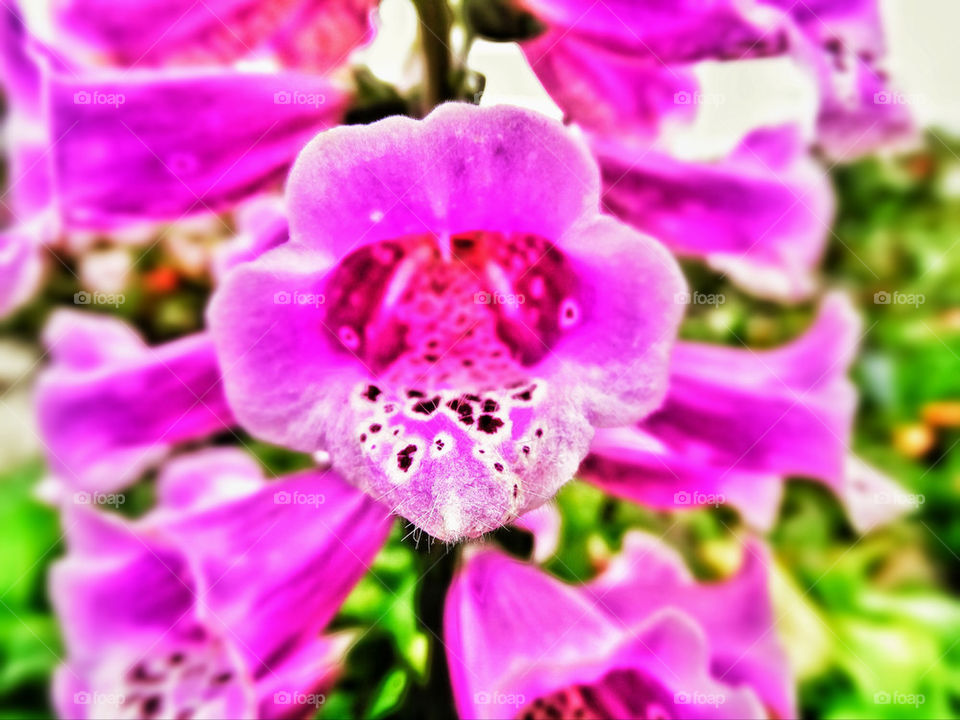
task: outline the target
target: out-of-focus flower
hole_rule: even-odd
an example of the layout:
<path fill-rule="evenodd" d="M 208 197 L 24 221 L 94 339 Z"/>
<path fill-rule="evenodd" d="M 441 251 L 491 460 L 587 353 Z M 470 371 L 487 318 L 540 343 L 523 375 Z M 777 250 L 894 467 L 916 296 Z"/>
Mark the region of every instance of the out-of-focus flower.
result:
<path fill-rule="evenodd" d="M 692 579 L 681 559 L 655 539 L 633 532 L 625 539 L 624 550 L 595 581 L 579 587 L 566 585 L 532 566 L 491 550 L 472 555 L 456 577 L 447 598 L 444 627 L 455 700 L 461 718 L 515 718 L 585 717 L 598 718 L 755 718 L 796 716 L 790 672 L 777 638 L 767 582 L 767 555 L 757 543 L 748 545 L 739 575 L 719 584 L 699 584 Z"/>
<path fill-rule="evenodd" d="M 817 141 L 827 155 L 838 160 L 849 160 L 901 142 L 915 135 L 916 131 L 910 107 L 917 99 L 897 91 L 882 66 L 887 54 L 879 0 L 811 0 L 803 2 L 788 0 L 762 0 L 787 12 L 800 31 L 798 57 L 813 67 L 820 89 Z"/>
<path fill-rule="evenodd" d="M 717 0 L 680 0 L 670 3 L 628 0 L 594 3 L 584 0 L 516 0 L 548 28 L 544 33 L 521 44 L 535 73 L 569 120 L 598 133 L 644 144 L 658 136 L 668 124 L 692 120 L 697 110 L 698 83 L 691 70 L 701 61 L 759 58 L 784 53 L 787 41 L 783 15 L 755 1 Z"/>
<path fill-rule="evenodd" d="M 203 70 L 167 73 L 55 76 L 49 82 L 51 151 L 58 215 L 68 227 L 106 229 L 143 220 L 167 221 L 198 213 L 223 211 L 258 192 L 280 185 L 298 151 L 319 131 L 336 124 L 344 111 L 347 95 L 324 77 L 291 72 L 265 74 L 230 70 Z"/>
<path fill-rule="evenodd" d="M 297 153 L 317 132 L 340 122 L 350 94 L 327 76 L 291 70 L 272 73 L 240 70 L 231 66 L 148 70 L 87 68 L 60 59 L 31 37 L 15 9 L 5 8 L 3 81 L 15 121 L 11 144 L 15 161 L 10 188 L 27 190 L 31 208 L 52 218 L 58 228 L 112 230 L 146 221 L 175 221 L 192 214 L 224 211 L 271 186 L 279 186 Z"/>
<path fill-rule="evenodd" d="M 23 228 L 12 228 L 0 232 L 0 319 L 11 312 L 33 295 L 42 276 L 42 259 L 38 243 L 30 232 Z"/>
<path fill-rule="evenodd" d="M 785 476 L 802 476 L 821 480 L 843 497 L 850 437 L 857 395 L 847 373 L 859 340 L 860 320 L 853 309 L 842 295 L 827 296 L 818 317 L 803 336 L 779 349 L 758 351 L 680 341 L 674 348 L 668 394 L 661 408 L 634 427 L 599 430 L 580 476 L 616 495 L 661 509 L 728 503 L 740 509 L 749 521 L 765 529 L 775 521 Z"/>
<path fill-rule="evenodd" d="M 715 269 L 727 273 L 734 281 L 758 294 L 783 299 L 796 299 L 814 290 L 813 273 L 825 249 L 834 213 L 834 199 L 828 176 L 814 163 L 795 127 L 754 131 L 729 157 L 715 163 L 684 162 L 655 151 L 631 150 L 629 146 L 610 139 L 595 138 L 591 145 L 601 165 L 605 208 L 630 224 L 658 238 L 680 255 L 702 258 Z"/>
<path fill-rule="evenodd" d="M 320 634 L 385 540 L 390 525 L 384 509 L 329 472 L 310 471 L 268 484 L 239 450 L 217 450 L 183 458 L 158 478 L 159 507 L 139 521 L 129 521 L 82 504 L 66 507 L 68 553 L 51 571 L 51 598 L 62 623 L 68 658 L 55 675 L 54 703 L 62 717 L 302 717 L 316 709 L 334 678 L 349 637 Z"/>
<path fill-rule="evenodd" d="M 236 423 L 223 394 L 220 373 L 211 339 L 205 334 L 196 334 L 156 347 L 148 347 L 133 328 L 116 318 L 60 309 L 51 319 L 43 337 L 54 362 L 40 374 L 36 397 L 39 427 L 52 471 L 73 490 L 109 492 L 133 482 L 145 470 L 166 456 L 178 443 L 201 438 L 232 427 Z M 81 291 L 79 301 L 93 296 Z"/>
<path fill-rule="evenodd" d="M 681 312 L 673 297 L 685 287 L 676 264 L 663 247 L 599 212 L 598 172 L 589 154 L 556 123 L 516 108 L 446 105 L 422 121 L 394 117 L 370 126 L 341 128 L 319 135 L 299 157 L 287 185 L 291 241 L 230 272 L 214 295 L 208 318 L 217 344 L 230 403 L 244 427 L 266 440 L 304 451 L 327 450 L 340 473 L 437 538 L 451 540 L 488 531 L 545 502 L 574 474 L 596 426 L 615 425 L 642 417 L 658 405 L 663 395 L 667 360 Z"/>
<path fill-rule="evenodd" d="M 762 57 L 791 56 L 811 70 L 818 80 L 820 91 L 817 140 L 828 153 L 839 159 L 852 158 L 914 133 L 907 105 L 889 85 L 887 75 L 879 67 L 885 52 L 882 27 L 876 0 L 855 0 L 796 3 L 789 0 L 683 0 L 671 3 L 625 0 L 597 3 L 586 0 L 517 0 L 548 29 L 523 45 L 532 67 L 548 91 L 570 119 L 601 134 L 646 141 L 656 137 L 668 123 L 689 121 L 696 112 L 700 88 L 691 70 L 702 61 L 735 61 Z"/>
<path fill-rule="evenodd" d="M 371 16 L 379 0 L 173 0 L 66 0 L 55 6 L 54 21 L 65 37 L 75 39 L 98 60 L 125 66 L 161 66 L 173 64 L 225 63 L 249 55 L 273 55 L 289 66 L 328 72 L 344 64 L 352 50 L 370 39 L 373 32 Z"/>

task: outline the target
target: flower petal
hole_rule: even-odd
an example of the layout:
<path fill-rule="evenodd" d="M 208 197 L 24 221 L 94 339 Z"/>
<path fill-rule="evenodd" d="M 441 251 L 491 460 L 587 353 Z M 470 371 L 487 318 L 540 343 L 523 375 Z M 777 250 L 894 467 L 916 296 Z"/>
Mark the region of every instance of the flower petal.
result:
<path fill-rule="evenodd" d="M 844 481 L 847 450 L 857 394 L 846 374 L 857 344 L 860 324 L 855 311 L 841 295 L 828 296 L 814 325 L 798 340 L 772 351 L 756 351 L 682 342 L 675 347 L 669 392 L 663 406 L 635 429 L 598 432 L 592 456 L 581 469 L 585 478 L 618 495 L 664 507 L 749 500 L 747 514 L 768 521 L 778 495 L 772 480 L 793 474 L 819 479 L 839 491 Z"/>
<path fill-rule="evenodd" d="M 584 146 L 572 140 L 558 123 L 536 114 L 505 106 L 480 109 L 464 103 L 450 103 L 436 108 L 424 122 L 396 116 L 368 126 L 343 126 L 318 135 L 301 153 L 286 184 L 292 241 L 313 246 L 337 259 L 365 244 L 426 232 L 445 237 L 462 232 L 482 231 L 525 232 L 556 240 L 581 215 L 596 208 L 598 200 L 598 173 Z"/>
<path fill-rule="evenodd" d="M 346 97 L 324 78 L 293 73 L 255 74 L 226 70 L 173 74 L 145 73 L 77 79 L 62 75 L 51 78 L 51 133 L 60 141 L 52 148 L 58 205 L 65 222 L 73 227 L 102 229 L 140 220 L 176 220 L 186 215 L 224 210 L 255 193 L 280 183 L 298 151 L 316 132 L 338 122 Z M 182 123 L 182 111 L 190 107 L 191 123 Z"/>
<path fill-rule="evenodd" d="M 379 0 L 206 0 L 200 3 L 189 0 L 150 0 L 143 2 L 128 0 L 68 0 L 57 5 L 55 19 L 59 29 L 115 64 L 145 67 L 171 64 L 224 63 L 267 48 L 275 51 L 291 65 L 326 72 L 344 64 L 351 50 L 369 39 L 371 32 L 370 15 Z"/>
<path fill-rule="evenodd" d="M 37 390 L 38 421 L 52 469 L 74 490 L 110 491 L 127 485 L 179 443 L 231 428 L 235 424 L 221 387 L 220 370 L 208 336 L 199 333 L 158 347 L 132 347 L 131 338 L 118 329 L 116 322 L 104 321 L 100 335 L 96 323 L 79 321 L 74 334 L 65 323 L 65 315 L 56 321 L 63 332 L 48 335 L 62 340 L 51 347 L 56 361 L 42 373 Z M 123 337 L 123 345 L 113 345 L 118 336 Z"/>
<path fill-rule="evenodd" d="M 629 224 L 658 238 L 679 255 L 698 257 L 760 295 L 793 300 L 813 291 L 812 274 L 825 248 L 835 207 L 828 176 L 809 158 L 798 132 L 790 126 L 778 129 L 758 131 L 747 137 L 730 157 L 715 163 L 699 163 L 676 160 L 658 153 L 633 151 L 609 141 L 596 140 L 594 146 L 600 160 L 604 182 L 604 206 Z"/>

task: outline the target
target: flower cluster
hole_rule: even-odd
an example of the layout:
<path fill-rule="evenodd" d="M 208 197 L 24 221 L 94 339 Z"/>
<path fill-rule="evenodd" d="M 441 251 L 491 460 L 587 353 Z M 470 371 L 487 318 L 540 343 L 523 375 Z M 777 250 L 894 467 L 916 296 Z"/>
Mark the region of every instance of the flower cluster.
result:
<path fill-rule="evenodd" d="M 637 532 L 590 582 L 568 585 L 544 569 L 557 528 L 549 504 L 562 486 L 578 479 L 636 504 L 678 512 L 702 505 L 730 505 L 758 532 L 772 527 L 786 477 L 818 479 L 847 501 L 856 523 L 864 518 L 862 498 L 888 481 L 863 469 L 847 450 L 857 397 L 847 375 L 860 335 L 858 316 L 841 293 L 825 294 L 811 327 L 781 347 L 759 351 L 677 339 L 690 294 L 676 257 L 697 258 L 761 296 L 795 301 L 818 292 L 816 269 L 828 239 L 834 198 L 814 145 L 841 159 L 872 150 L 911 131 L 904 106 L 871 102 L 888 87 L 876 3 L 676 2 L 517 0 L 508 12 L 529 17 L 536 32 L 520 42 L 529 64 L 567 117 L 566 125 L 522 108 L 451 102 L 397 113 L 344 71 L 352 51 L 373 38 L 372 0 L 74 1 L 56 4 L 49 39 L 30 29 L 10 2 L 4 7 L 2 63 L 10 140 L 9 225 L 0 238 L 0 314 L 27 304 L 52 264 L 78 253 L 85 236 L 121 246 L 144 227 L 170 232 L 197 217 L 216 218 L 231 237 L 202 261 L 213 291 L 204 300 L 204 328 L 158 343 L 100 307 L 57 309 L 46 321 L 47 364 L 36 386 L 36 409 L 51 476 L 44 490 L 62 510 L 68 550 L 51 572 L 51 596 L 63 628 L 67 656 L 54 681 L 54 704 L 63 717 L 292 717 L 312 712 L 335 683 L 352 636 L 330 622 L 386 540 L 395 515 L 434 539 L 466 548 L 445 598 L 443 640 L 455 704 L 460 717 L 731 718 L 796 716 L 793 682 L 777 633 L 768 580 L 770 553 L 757 537 L 744 542 L 740 570 L 722 582 L 700 583 L 666 542 Z M 815 76 L 821 90 L 814 139 L 791 127 L 757 128 L 726 156 L 709 163 L 678 158 L 659 142 L 669 126 L 691 122 L 702 96 L 692 69 L 702 61 L 736 62 L 759 57 L 787 57 Z M 313 457 L 310 469 L 269 479 L 247 448 L 249 437 Z M 136 518 L 74 499 L 113 493 L 150 482 L 157 501 Z M 532 561 L 512 557 L 488 538 L 507 524 L 528 529 L 537 539 Z"/>

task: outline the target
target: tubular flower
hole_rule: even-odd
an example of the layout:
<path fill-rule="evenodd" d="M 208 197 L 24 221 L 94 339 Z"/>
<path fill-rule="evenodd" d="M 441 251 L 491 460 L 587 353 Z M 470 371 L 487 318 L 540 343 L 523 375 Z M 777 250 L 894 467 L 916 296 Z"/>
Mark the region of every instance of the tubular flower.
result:
<path fill-rule="evenodd" d="M 700 584 L 693 580 L 679 557 L 652 538 L 633 532 L 625 540 L 623 552 L 595 581 L 583 586 L 568 586 L 535 567 L 490 550 L 472 554 L 456 577 L 447 598 L 444 627 L 454 698 L 461 718 L 733 718 L 796 717 L 791 676 L 776 636 L 766 577 L 767 556 L 759 545 L 749 544 L 740 574 L 722 583 Z"/>
<path fill-rule="evenodd" d="M 594 426 L 623 424 L 651 412 L 662 399 L 668 356 L 682 309 L 673 299 L 685 287 L 676 264 L 662 246 L 599 213 L 598 171 L 587 153 L 560 125 L 523 110 L 451 104 L 438 109 L 422 122 L 396 117 L 368 126 L 337 129 L 320 135 L 300 155 L 287 185 L 291 241 L 231 271 L 216 291 L 208 313 L 231 405 L 243 426 L 267 440 L 305 451 L 327 450 L 339 473 L 435 537 L 447 540 L 484 533 L 547 501 L 573 474 L 587 450 Z"/>
<path fill-rule="evenodd" d="M 311 471 L 268 484 L 239 450 L 217 450 L 182 459 L 159 475 L 160 506 L 135 523 L 82 505 L 67 510 L 68 554 L 52 568 L 51 594 L 63 628 L 68 657 L 54 679 L 54 703 L 62 718 L 249 717 L 272 718 L 298 716 L 315 709 L 306 705 L 333 682 L 348 637 L 320 635 L 384 541 L 389 527 L 385 510 L 335 476 Z M 317 498 L 316 502 L 293 502 L 291 498 Z M 313 493 L 318 483 L 323 486 L 323 497 Z"/>
<path fill-rule="evenodd" d="M 669 393 L 660 409 L 633 427 L 599 431 L 579 476 L 616 495 L 661 509 L 729 502 L 759 527 L 769 527 L 775 520 L 785 476 L 801 476 L 818 479 L 844 497 L 850 437 L 857 399 L 853 383 L 846 377 L 859 340 L 860 320 L 843 296 L 829 296 L 811 328 L 796 341 L 774 350 L 758 351 L 679 341 L 672 357 Z"/>
<path fill-rule="evenodd" d="M 876 0 L 853 0 L 798 3 L 787 0 L 687 0 L 671 3 L 624 0 L 592 4 L 586 0 L 518 0 L 519 4 L 546 26 L 546 32 L 522 45 L 534 71 L 568 118 L 598 133 L 636 140 L 652 140 L 671 123 L 687 122 L 695 115 L 698 84 L 692 70 L 698 62 L 789 56 L 811 71 L 820 89 L 817 140 L 827 153 L 838 159 L 850 159 L 911 135 L 915 130 L 906 106 L 891 88 L 887 74 L 880 68 L 885 52 L 882 24 Z"/>
<path fill-rule="evenodd" d="M 38 380 L 36 403 L 40 430 L 47 451 L 50 467 L 60 480 L 76 490 L 110 492 L 134 481 L 147 469 L 164 458 L 177 444 L 227 430 L 235 424 L 222 389 L 220 373 L 212 343 L 206 334 L 196 334 L 156 347 L 149 347 L 130 326 L 113 317 L 63 310 L 54 315 L 45 331 L 45 342 L 53 361 Z"/>
<path fill-rule="evenodd" d="M 604 185 L 603 207 L 640 230 L 652 234 L 680 255 L 700 258 L 755 294 L 783 299 L 795 299 L 809 294 L 815 287 L 813 275 L 827 244 L 835 206 L 830 180 L 810 156 L 795 127 L 758 130 L 747 136 L 731 155 L 715 163 L 697 163 L 677 160 L 658 152 L 641 152 L 612 141 L 596 138 L 591 144 L 600 164 Z"/>
<path fill-rule="evenodd" d="M 380 0 L 204 0 L 151 0 L 144 2 L 129 0 L 66 0 L 56 5 L 54 18 L 57 28 L 95 58 L 119 65 L 144 67 L 175 64 L 223 63 L 251 54 L 274 54 L 287 66 L 328 72 L 343 64 L 352 50 L 370 39 L 373 32 L 371 17 Z"/>

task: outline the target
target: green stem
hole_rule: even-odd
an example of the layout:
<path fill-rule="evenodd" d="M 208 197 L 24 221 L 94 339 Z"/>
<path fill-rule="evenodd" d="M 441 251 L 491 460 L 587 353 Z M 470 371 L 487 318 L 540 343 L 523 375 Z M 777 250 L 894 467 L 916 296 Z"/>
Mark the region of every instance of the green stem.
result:
<path fill-rule="evenodd" d="M 425 66 L 421 112 L 424 116 L 438 105 L 453 98 L 453 93 L 450 80 L 452 71 L 452 55 L 450 47 L 450 34 L 452 23 L 452 14 L 445 0 L 413 0 L 417 10 L 420 26 L 420 42 Z"/>
<path fill-rule="evenodd" d="M 460 554 L 460 545 L 449 545 L 435 541 L 429 550 L 418 554 L 420 578 L 416 603 L 417 620 L 427 633 L 430 645 L 427 683 L 415 690 L 416 696 L 413 700 L 416 716 L 425 720 L 450 720 L 455 717 L 453 697 L 443 635 L 443 618 L 446 596 L 454 574 Z"/>

